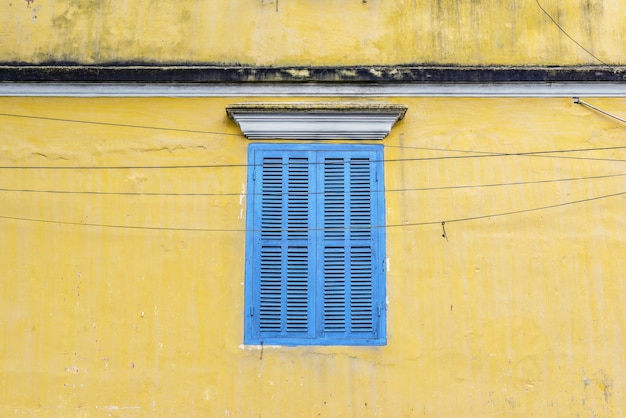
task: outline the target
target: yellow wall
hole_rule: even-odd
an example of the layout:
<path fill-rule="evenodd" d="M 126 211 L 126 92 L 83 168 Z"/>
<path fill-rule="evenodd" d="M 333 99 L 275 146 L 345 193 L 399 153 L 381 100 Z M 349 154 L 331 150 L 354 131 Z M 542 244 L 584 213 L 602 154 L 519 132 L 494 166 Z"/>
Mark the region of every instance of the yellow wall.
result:
<path fill-rule="evenodd" d="M 496 0 L 465 1 L 441 0 L 233 0 L 226 1 L 156 0 L 112 1 L 92 0 L 5 0 L 0 5 L 0 62 L 26 62 L 35 63 L 64 61 L 86 63 L 125 62 L 172 63 L 218 63 L 260 65 L 383 65 L 406 64 L 517 65 L 541 65 L 616 64 L 626 62 L 626 28 L 623 24 L 626 6 L 622 0 L 550 0 L 515 2 Z M 563 33 L 540 8 L 545 9 L 582 48 Z M 597 59 L 582 49 L 588 49 Z"/>
<path fill-rule="evenodd" d="M 480 152 L 508 153 L 624 146 L 624 125 L 572 103 L 571 99 L 488 99 L 414 98 L 386 99 L 410 106 L 407 114 L 384 142 L 386 163 L 387 224 L 387 241 L 388 345 L 381 347 L 308 347 L 255 349 L 243 347 L 244 232 L 246 169 L 248 142 L 225 114 L 225 105 L 247 99 L 105 99 L 1 98 L 2 112 L 31 118 L 0 116 L 0 321 L 0 416 L 208 416 L 241 417 L 343 416 L 511 417 L 582 416 L 625 417 L 626 246 L 625 195 L 531 212 L 457 222 L 452 220 L 516 211 L 626 192 L 623 149 L 562 153 L 546 155 L 481 157 Z M 40 117 L 200 131 L 189 132 L 32 119 Z M 587 99 L 607 110 L 623 115 L 626 99 Z M 220 232 L 140 229 L 92 226 L 85 224 L 234 230 Z M 209 167 L 170 169 L 108 169 L 104 166 L 204 165 Z M 5 166 L 67 167 L 80 165 L 94 169 L 9 169 Z M 86 194 L 93 191 L 115 193 L 159 193 L 163 195 Z M 84 192 L 80 194 L 48 193 L 44 190 Z M 442 237 L 441 220 L 446 222 L 447 239 Z M 383 7 L 372 0 L 365 7 Z M 526 183 L 488 187 L 496 183 Z M 477 157 L 438 159 L 451 156 Z"/>

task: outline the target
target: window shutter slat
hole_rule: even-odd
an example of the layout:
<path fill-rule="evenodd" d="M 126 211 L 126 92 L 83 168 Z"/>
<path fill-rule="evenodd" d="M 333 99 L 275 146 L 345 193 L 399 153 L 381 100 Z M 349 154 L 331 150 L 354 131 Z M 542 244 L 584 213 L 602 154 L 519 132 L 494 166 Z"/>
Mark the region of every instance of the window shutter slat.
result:
<path fill-rule="evenodd" d="M 353 240 L 370 240 L 371 238 L 371 184 L 372 181 L 371 176 L 370 160 L 366 158 L 352 158 L 350 161 L 350 238 Z"/>
<path fill-rule="evenodd" d="M 277 332 L 281 330 L 282 320 L 282 282 L 281 278 L 282 274 L 282 252 L 280 247 L 274 247 L 266 246 L 261 249 L 260 260 L 260 276 L 259 281 L 260 285 L 259 304 L 259 324 L 261 332 Z"/>
<path fill-rule="evenodd" d="M 345 166 L 343 158 L 326 158 L 324 161 L 324 203 L 323 207 L 324 213 L 324 238 L 327 240 L 343 240 L 345 232 Z"/>
<path fill-rule="evenodd" d="M 304 247 L 289 247 L 288 252 L 287 273 L 286 280 L 287 284 L 286 301 L 286 332 L 308 332 L 309 291 L 308 280 L 308 270 L 309 260 L 308 249 L 305 245 Z"/>
<path fill-rule="evenodd" d="M 309 196 L 308 192 L 309 184 L 309 170 L 307 158 L 290 158 L 288 164 L 288 183 L 286 189 L 287 197 L 287 216 L 288 240 L 306 240 L 308 236 L 309 216 Z"/>
<path fill-rule="evenodd" d="M 372 252 L 371 247 L 352 247 L 350 255 L 350 268 L 351 272 L 350 285 L 351 289 L 350 294 L 351 330 L 354 332 L 373 332 L 373 312 L 374 308 L 373 303 L 372 274 L 373 270 L 372 261 Z"/>
<path fill-rule="evenodd" d="M 261 238 L 264 240 L 280 240 L 281 235 L 283 212 L 283 200 L 282 202 L 283 181 L 282 158 L 264 158 L 262 163 L 261 184 Z"/>
<path fill-rule="evenodd" d="M 324 251 L 324 299 L 323 310 L 324 332 L 344 332 L 346 329 L 346 286 L 345 249 L 342 247 L 327 247 Z"/>

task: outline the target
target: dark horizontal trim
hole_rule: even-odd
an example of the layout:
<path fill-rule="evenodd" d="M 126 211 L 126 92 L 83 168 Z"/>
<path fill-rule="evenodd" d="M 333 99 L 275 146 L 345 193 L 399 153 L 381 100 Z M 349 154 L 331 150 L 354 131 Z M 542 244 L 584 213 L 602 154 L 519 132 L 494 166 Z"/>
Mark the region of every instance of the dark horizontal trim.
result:
<path fill-rule="evenodd" d="M 302 83 L 455 83 L 566 82 L 626 82 L 626 67 L 609 68 L 605 66 L 569 67 L 473 67 L 451 66 L 368 66 L 326 67 L 262 67 L 240 66 L 153 66 L 141 65 L 129 66 L 35 65 L 0 65 L 0 82 L 69 82 L 102 83 L 114 82 L 137 83 Z"/>

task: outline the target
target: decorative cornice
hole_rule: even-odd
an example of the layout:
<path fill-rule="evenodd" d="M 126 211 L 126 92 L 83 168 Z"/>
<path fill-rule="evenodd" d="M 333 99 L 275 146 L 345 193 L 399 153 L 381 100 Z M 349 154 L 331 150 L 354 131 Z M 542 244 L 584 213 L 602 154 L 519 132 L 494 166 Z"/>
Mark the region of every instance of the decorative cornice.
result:
<path fill-rule="evenodd" d="M 317 103 L 247 103 L 230 105 L 225 108 L 229 117 L 239 125 L 244 135 L 250 139 L 284 139 L 307 140 L 380 140 L 387 136 L 396 122 L 404 117 L 408 107 L 404 105 L 381 103 L 361 103 L 343 102 Z"/>

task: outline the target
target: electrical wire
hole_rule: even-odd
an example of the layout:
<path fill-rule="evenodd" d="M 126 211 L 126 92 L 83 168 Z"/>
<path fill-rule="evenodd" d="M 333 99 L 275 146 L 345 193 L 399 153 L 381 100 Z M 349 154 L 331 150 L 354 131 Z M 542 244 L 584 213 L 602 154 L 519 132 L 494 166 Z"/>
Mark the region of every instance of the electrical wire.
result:
<path fill-rule="evenodd" d="M 44 219 L 31 218 L 0 215 L 0 219 L 23 221 L 52 224 L 93 227 L 112 228 L 126 229 L 145 230 L 172 231 L 204 232 L 244 232 L 244 230 L 216 229 L 202 228 L 170 227 L 141 226 L 110 224 L 103 224 L 80 222 L 64 221 Z"/>
<path fill-rule="evenodd" d="M 123 229 L 169 231 L 198 232 L 261 232 L 259 230 L 212 228 L 176 227 L 164 227 L 90 223 L 65 221 L 0 215 L 0 219 L 52 224 Z M 505 212 L 494 213 L 462 218 L 449 219 L 442 221 L 445 223 L 461 222 L 526 213 L 577 204 L 625 195 L 626 192 L 619 192 L 600 196 L 538 207 Z M 438 225 L 443 222 L 439 220 L 437 221 L 413 222 L 407 222 L 400 224 L 374 225 L 352 228 L 294 228 L 293 230 L 298 232 L 307 231 L 343 231 L 359 229 L 369 229 L 392 228 L 432 225 Z M 275 232 L 288 232 L 291 230 L 274 229 L 265 229 L 262 231 Z"/>
<path fill-rule="evenodd" d="M 0 113 L 0 116 L 14 117 L 30 119 L 36 119 L 88 124 L 145 129 L 207 134 L 244 137 L 242 133 L 233 133 L 173 128 L 159 127 L 143 125 L 123 124 L 94 121 L 69 119 L 5 113 Z M 625 146 L 574 149 L 554 150 L 535 151 L 515 153 L 505 153 L 489 151 L 436 148 L 385 144 L 385 148 L 411 149 L 450 152 L 457 152 L 479 154 L 485 154 L 488 156 L 507 156 L 530 155 L 546 153 L 580 152 L 591 151 L 621 149 L 626 148 Z M 625 120 L 611 114 L 582 101 L 578 97 L 574 97 L 575 103 L 579 103 L 624 122 Z M 212 167 L 210 166 L 180 166 L 183 167 Z M 449 158 L 454 158 L 459 156 L 446 157 Z M 84 167 L 87 168 L 98 168 L 96 167 Z M 139 168 L 147 168 L 145 167 L 136 167 Z M 36 166 L 32 168 L 40 168 Z M 161 165 L 156 168 L 161 168 Z"/>
<path fill-rule="evenodd" d="M 395 163 L 417 161 L 433 161 L 453 159 L 485 158 L 490 157 L 503 157 L 536 156 L 546 158 L 557 158 L 581 160 L 622 162 L 626 159 L 606 158 L 580 157 L 553 155 L 545 155 L 549 154 L 600 151 L 626 149 L 626 146 L 614 146 L 607 147 L 535 151 L 512 153 L 490 153 L 482 151 L 468 151 L 466 152 L 479 153 L 481 155 L 468 155 L 404 158 L 400 158 L 376 160 L 369 160 L 370 163 Z M 106 165 L 98 166 L 0 166 L 0 169 L 6 169 L 10 170 L 19 169 L 48 170 L 109 170 L 120 169 L 124 170 L 133 169 L 194 169 L 217 168 L 234 168 L 263 167 L 262 163 L 257 164 L 205 164 L 183 165 L 127 166 L 110 166 Z M 320 165 L 327 164 L 326 162 L 308 162 L 309 165 Z M 288 163 L 281 164 L 272 162 L 271 166 L 288 165 Z M 349 164 L 353 161 L 347 160 L 343 164 Z M 333 162 L 334 166 L 339 163 Z"/>
<path fill-rule="evenodd" d="M 159 130 L 180 132 L 232 136 L 244 137 L 243 134 L 185 129 L 159 127 L 142 125 L 122 124 L 83 120 L 78 120 L 27 115 L 0 113 L 0 116 L 14 117 L 30 119 L 50 120 L 64 122 L 90 124 L 109 126 Z M 477 154 L 485 154 L 488 156 L 507 156 L 532 155 L 542 153 L 554 153 L 575 152 L 622 149 L 626 147 L 608 147 L 575 149 L 553 150 L 517 153 L 502 153 L 490 151 L 485 151 L 454 149 L 435 148 L 385 144 L 385 148 L 411 149 L 450 152 L 457 152 Z M 624 120 L 599 109 L 579 100 L 579 98 L 575 97 L 575 103 L 579 103 L 587 106 L 616 119 L 623 121 Z M 174 168 L 190 168 L 217 167 L 219 166 L 174 166 Z M 153 168 L 149 166 L 147 167 L 103 167 L 106 168 Z M 34 166 L 31 168 L 45 168 L 47 167 Z M 441 158 L 457 158 L 454 156 L 450 157 L 438 157 Z M 21 168 L 19 167 L 0 167 L 1 168 Z M 86 168 L 95 169 L 100 167 L 84 167 Z M 229 167 L 241 165 L 223 165 Z M 154 168 L 168 168 L 161 166 L 157 166 Z"/>
<path fill-rule="evenodd" d="M 30 189 L 0 188 L 0 192 L 46 193 L 51 194 L 103 195 L 138 196 L 181 196 L 185 197 L 196 196 L 213 197 L 230 196 L 243 197 L 262 195 L 258 193 L 226 192 L 218 193 L 201 193 L 183 192 L 179 193 L 165 192 L 117 192 L 95 191 L 50 190 L 38 189 Z M 496 183 L 431 187 L 376 190 L 371 191 L 371 193 L 386 193 L 445 190 L 454 189 L 484 188 L 491 187 L 516 186 L 534 184 L 550 183 L 612 178 L 626 176 L 626 172 L 619 174 L 615 174 L 581 177 L 540 180 L 520 182 Z M 310 195 L 317 195 L 326 194 L 323 192 L 298 192 L 289 191 L 280 193 L 261 193 L 264 195 L 270 195 L 274 196 L 285 195 L 299 196 Z"/>
<path fill-rule="evenodd" d="M 581 203 L 589 202 L 624 195 L 626 195 L 626 192 L 620 192 L 611 194 L 573 201 L 539 207 L 499 213 L 462 218 L 446 220 L 445 223 L 461 222 L 465 221 L 478 220 L 487 218 L 498 217 L 517 214 L 526 213 L 543 210 L 566 206 Z M 430 222 L 427 224 L 439 224 L 439 222 Z M 414 225 L 421 225 L 420 222 Z"/>
<path fill-rule="evenodd" d="M 489 151 L 474 150 L 452 149 L 441 148 L 423 147 L 410 146 L 402 145 L 404 146 L 390 145 L 386 144 L 384 148 L 393 148 L 410 149 L 431 151 L 452 152 L 466 153 L 485 154 L 488 156 L 508 156 L 529 155 L 549 153 L 561 153 L 580 152 L 603 151 L 610 150 L 625 149 L 626 146 L 617 146 L 597 147 L 579 148 L 533 151 L 514 153 L 504 153 Z"/>
<path fill-rule="evenodd" d="M 484 151 L 434 148 L 388 145 L 384 146 L 388 148 L 416 149 L 448 152 L 460 152 L 480 155 L 460 156 L 448 156 L 413 158 L 391 159 L 371 162 L 431 161 L 437 160 L 517 156 L 541 156 L 545 158 L 555 158 L 600 161 L 622 162 L 626 160 L 622 159 L 542 155 L 546 154 L 624 149 L 624 146 L 591 148 L 536 151 L 512 153 L 503 153 Z M 95 170 L 110 169 L 184 169 L 249 167 L 249 164 L 221 164 L 219 165 L 184 165 L 166 166 L 162 165 L 154 166 L 0 166 L 0 169 L 30 169 L 75 170 L 90 169 Z M 211 131 L 158 127 L 141 125 L 125 124 L 48 117 L 5 113 L 0 113 L 0 116 L 46 120 L 120 127 L 159 130 L 180 132 L 245 137 L 241 134 Z M 616 117 L 585 103 L 581 103 L 612 117 Z M 309 163 L 313 164 L 324 164 L 322 163 Z"/>
<path fill-rule="evenodd" d="M 556 26 L 561 32 L 579 47 L 596 60 L 606 66 L 611 68 L 611 65 L 601 59 L 594 54 L 586 48 L 569 34 L 546 10 L 540 3 L 539 0 L 535 0 L 538 6 L 541 10 Z"/>
<path fill-rule="evenodd" d="M 207 134 L 244 137 L 244 135 L 240 133 L 230 133 L 209 131 L 186 129 L 173 128 L 159 127 L 155 127 L 143 125 L 138 125 L 115 123 L 92 121 L 79 120 L 60 118 L 45 117 L 39 116 L 25 115 L 5 113 L 0 113 L 0 116 L 32 119 L 52 121 L 72 123 L 90 124 L 106 126 L 130 128 L 143 129 L 158 130 L 178 132 Z"/>
<path fill-rule="evenodd" d="M 532 157 L 545 158 L 552 158 L 561 159 L 574 160 L 595 161 L 618 162 L 626 162 L 626 160 L 624 159 L 610 158 L 600 158 L 584 157 L 562 156 L 539 155 L 528 155 Z"/>
<path fill-rule="evenodd" d="M 579 157 L 556 155 L 543 155 L 546 154 L 553 154 L 577 152 L 587 152 L 625 149 L 626 146 L 618 146 L 590 148 L 551 150 L 510 153 L 500 153 L 485 151 L 449 149 L 403 146 L 385 145 L 385 147 L 393 147 L 409 149 L 440 151 L 469 153 L 478 154 L 480 155 L 460 156 L 428 157 L 409 159 L 384 160 L 384 162 L 417 161 L 439 160 L 450 159 L 478 158 L 491 157 L 510 157 L 525 156 L 549 158 L 582 160 L 622 162 L 626 160 L 622 159 L 585 157 Z"/>

